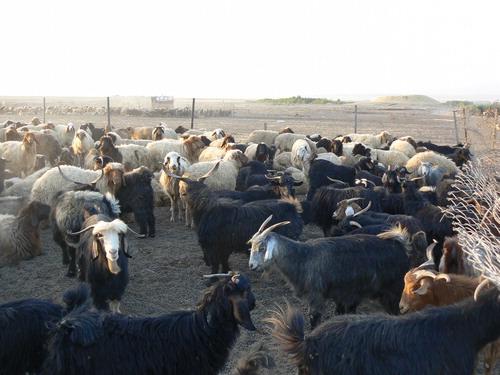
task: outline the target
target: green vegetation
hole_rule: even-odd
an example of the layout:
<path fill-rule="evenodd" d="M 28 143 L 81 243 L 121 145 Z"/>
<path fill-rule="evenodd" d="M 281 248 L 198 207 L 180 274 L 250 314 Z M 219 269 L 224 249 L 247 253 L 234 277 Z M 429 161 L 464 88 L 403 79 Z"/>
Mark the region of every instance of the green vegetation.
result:
<path fill-rule="evenodd" d="M 329 100 L 325 98 L 304 98 L 300 96 L 292 96 L 294 97 L 284 98 L 273 99 L 267 98 L 258 100 L 258 102 L 264 103 L 279 104 L 342 104 L 346 103 L 338 99 L 335 101 Z"/>
<path fill-rule="evenodd" d="M 444 104 L 466 108 L 473 114 L 478 115 L 482 115 L 489 111 L 489 116 L 496 110 L 500 111 L 500 102 L 498 101 L 491 103 L 474 104 L 473 102 L 469 101 L 448 101 Z"/>
<path fill-rule="evenodd" d="M 469 101 L 465 101 L 454 100 L 450 101 L 446 101 L 444 104 L 451 106 L 465 107 L 468 106 L 473 105 L 473 102 Z"/>

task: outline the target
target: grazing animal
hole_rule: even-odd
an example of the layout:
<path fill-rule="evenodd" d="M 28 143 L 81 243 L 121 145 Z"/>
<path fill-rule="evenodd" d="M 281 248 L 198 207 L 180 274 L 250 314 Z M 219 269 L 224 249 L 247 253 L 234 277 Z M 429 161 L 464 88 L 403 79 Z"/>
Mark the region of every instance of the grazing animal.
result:
<path fill-rule="evenodd" d="M 255 307 L 255 298 L 251 289 L 251 280 L 243 274 L 226 276 L 215 284 L 206 292 L 197 305 L 195 310 L 187 311 L 180 311 L 156 317 L 132 317 L 104 312 L 93 311 L 72 314 L 63 319 L 51 333 L 47 349 L 48 355 L 44 365 L 43 375 L 65 375 L 154 374 L 177 375 L 191 374 L 204 375 L 217 375 L 226 362 L 239 333 L 239 325 L 250 331 L 256 331 L 250 313 Z"/>
<path fill-rule="evenodd" d="M 0 157 L 5 159 L 7 163 L 6 168 L 22 177 L 26 177 L 33 172 L 36 164 L 37 154 L 37 142 L 33 132 L 27 132 L 24 136 L 22 141 L 16 141 L 0 142 Z"/>
<path fill-rule="evenodd" d="M 184 213 L 182 200 L 180 199 L 179 186 L 179 180 L 170 176 L 162 171 L 159 180 L 161 185 L 170 199 L 171 207 L 170 206 L 171 216 L 170 221 L 173 222 L 177 213 L 179 220 L 183 220 L 183 213 Z M 187 159 L 179 155 L 179 153 L 172 151 L 165 156 L 164 163 L 164 167 L 168 169 L 171 173 L 179 176 L 183 175 L 191 164 Z"/>

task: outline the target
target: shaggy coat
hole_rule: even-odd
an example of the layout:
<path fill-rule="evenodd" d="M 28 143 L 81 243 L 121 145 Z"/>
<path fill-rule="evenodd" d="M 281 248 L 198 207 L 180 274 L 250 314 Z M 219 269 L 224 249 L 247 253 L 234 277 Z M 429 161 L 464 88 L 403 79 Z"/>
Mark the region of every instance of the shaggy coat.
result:
<path fill-rule="evenodd" d="M 280 344 L 283 351 L 291 356 L 291 362 L 297 366 L 299 374 L 318 375 L 332 375 L 336 374 L 351 375 L 365 374 L 378 375 L 430 375 L 434 374 L 463 375 L 473 374 L 476 355 L 486 344 L 495 340 L 500 336 L 500 310 L 499 291 L 494 288 L 480 295 L 477 303 L 470 299 L 458 304 L 446 307 L 430 308 L 407 316 L 393 317 L 385 315 L 356 315 L 335 317 L 319 326 L 306 337 L 304 330 L 304 318 L 296 311 L 290 310 L 270 320 L 274 325 L 274 335 Z"/>
<path fill-rule="evenodd" d="M 36 140 L 33 132 L 27 132 L 21 142 L 17 141 L 1 142 L 0 145 L 0 157 L 5 159 L 7 161 L 6 168 L 22 177 L 25 177 L 33 172 L 36 164 L 37 146 Z"/>
<path fill-rule="evenodd" d="M 41 254 L 42 249 L 42 245 L 40 237 L 40 222 L 48 218 L 50 211 L 50 206 L 37 201 L 33 201 L 24 207 L 17 216 L 7 215 L 0 215 L 0 265 L 5 264 L 16 263 L 22 260 L 30 259 Z"/>
<path fill-rule="evenodd" d="M 355 185 L 355 178 L 356 172 L 355 168 L 336 165 L 328 161 L 319 159 L 315 159 L 311 161 L 308 175 L 309 177 L 309 190 L 307 194 L 307 200 L 312 200 L 318 188 L 322 186 L 330 185 L 331 181 L 327 177 L 348 183 L 350 187 Z"/>
<path fill-rule="evenodd" d="M 156 317 L 130 317 L 118 314 L 92 311 L 68 316 L 51 332 L 48 348 L 49 353 L 42 374 L 47 375 L 121 375 L 144 374 L 182 375 L 188 374 L 207 375 L 217 375 L 226 362 L 239 333 L 239 325 L 251 331 L 256 330 L 249 314 L 255 307 L 255 298 L 251 290 L 251 280 L 244 275 L 234 275 L 216 283 L 208 290 L 193 311 L 180 311 Z"/>
<path fill-rule="evenodd" d="M 146 147 L 148 151 L 151 162 L 154 166 L 155 170 L 160 168 L 158 163 L 161 163 L 168 152 L 175 151 L 193 163 L 197 162 L 200 154 L 206 146 L 199 136 L 191 136 L 185 140 L 180 140 L 164 139 L 160 141 L 154 141 L 148 144 Z"/>

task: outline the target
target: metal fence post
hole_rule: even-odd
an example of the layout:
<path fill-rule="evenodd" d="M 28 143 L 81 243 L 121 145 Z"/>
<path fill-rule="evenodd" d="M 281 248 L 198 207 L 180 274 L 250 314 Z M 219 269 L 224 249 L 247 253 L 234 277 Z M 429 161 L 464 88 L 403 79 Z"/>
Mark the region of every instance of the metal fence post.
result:
<path fill-rule="evenodd" d="M 462 110 L 463 123 L 465 135 L 465 140 L 468 144 L 468 137 L 466 123 L 466 110 L 464 107 Z"/>
<path fill-rule="evenodd" d="M 43 97 L 43 122 L 45 125 L 46 121 L 46 99 L 47 98 Z"/>
<path fill-rule="evenodd" d="M 456 110 L 453 110 L 454 125 L 455 129 L 456 144 L 460 143 L 459 142 L 458 127 L 456 115 Z"/>
<path fill-rule="evenodd" d="M 356 104 L 354 107 L 355 112 L 354 129 L 354 133 L 357 133 L 358 119 L 358 113 L 357 109 L 358 107 Z"/>
<path fill-rule="evenodd" d="M 194 123 L 195 104 L 195 98 L 193 98 L 192 101 L 192 105 L 191 122 L 191 129 L 193 129 Z"/>
<path fill-rule="evenodd" d="M 264 122 L 264 130 L 267 130 L 267 122 Z"/>
<path fill-rule="evenodd" d="M 107 120 L 108 128 L 112 127 L 111 126 L 110 121 L 110 99 L 111 98 L 107 97 Z"/>

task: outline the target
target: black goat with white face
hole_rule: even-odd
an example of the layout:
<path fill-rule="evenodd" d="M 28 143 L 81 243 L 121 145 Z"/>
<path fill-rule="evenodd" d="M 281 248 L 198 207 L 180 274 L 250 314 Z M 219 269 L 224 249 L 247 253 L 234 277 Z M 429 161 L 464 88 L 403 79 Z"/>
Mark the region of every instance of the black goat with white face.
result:
<path fill-rule="evenodd" d="M 194 310 L 180 311 L 156 317 L 132 317 L 104 312 L 93 311 L 70 315 L 58 324 L 51 334 L 47 357 L 42 374 L 61 375 L 157 374 L 174 375 L 194 374 L 201 375 L 215 375 L 219 373 L 226 362 L 239 333 L 239 325 L 250 331 L 256 330 L 249 313 L 255 308 L 256 302 L 251 289 L 251 281 L 244 273 L 236 275 L 225 275 L 204 294 Z"/>

